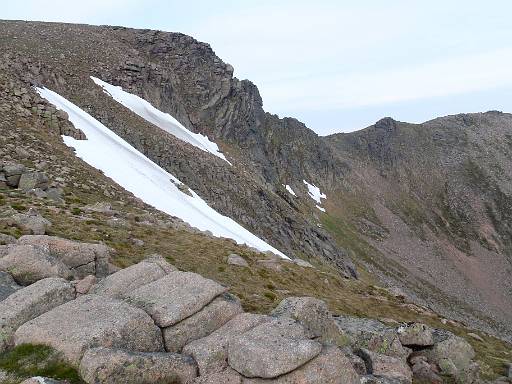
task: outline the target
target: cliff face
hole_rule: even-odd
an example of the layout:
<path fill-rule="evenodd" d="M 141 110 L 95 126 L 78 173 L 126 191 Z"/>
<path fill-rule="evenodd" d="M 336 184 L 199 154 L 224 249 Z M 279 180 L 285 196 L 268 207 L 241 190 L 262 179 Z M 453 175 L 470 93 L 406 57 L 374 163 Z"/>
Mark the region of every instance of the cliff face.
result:
<path fill-rule="evenodd" d="M 403 123 L 387 118 L 360 132 L 320 137 L 297 120 L 290 118 L 281 119 L 264 111 L 257 87 L 249 81 L 234 79 L 232 67 L 218 58 L 209 46 L 183 34 L 118 27 L 16 22 L 0 22 L 1 69 L 14 87 L 30 88 L 31 84 L 44 85 L 74 102 L 188 185 L 218 211 L 231 217 L 285 253 L 308 259 L 322 258 L 331 262 L 344 274 L 354 274 L 353 261 L 361 271 L 369 270 L 391 284 L 400 286 L 416 299 L 452 316 L 483 328 L 510 335 L 512 304 L 510 297 L 511 249 L 511 211 L 512 166 L 510 159 L 512 136 L 512 116 L 495 112 L 447 117 L 416 125 Z M 139 95 L 161 110 L 171 114 L 192 131 L 204 134 L 217 143 L 233 165 L 227 163 L 179 140 L 139 117 L 113 100 L 89 79 L 91 75 Z M 319 211 L 309 196 L 304 180 L 319 187 L 328 196 L 323 202 L 326 213 Z M 80 136 L 63 120 L 60 130 Z M 287 192 L 283 185 L 291 185 L 297 197 Z"/>

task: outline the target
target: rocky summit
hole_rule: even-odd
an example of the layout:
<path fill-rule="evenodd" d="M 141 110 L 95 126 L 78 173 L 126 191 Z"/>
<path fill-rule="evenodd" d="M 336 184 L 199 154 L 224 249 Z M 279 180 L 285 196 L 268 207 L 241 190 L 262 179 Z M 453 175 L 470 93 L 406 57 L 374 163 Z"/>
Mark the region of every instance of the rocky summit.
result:
<path fill-rule="evenodd" d="M 256 85 L 233 76 L 233 67 L 218 58 L 210 46 L 183 34 L 118 27 L 0 20 L 0 358 L 0 383 L 200 383 L 204 384 L 455 383 L 512 383 L 512 140 L 512 115 L 496 111 L 442 117 L 417 125 L 385 118 L 360 131 L 320 137 L 295 118 L 281 118 L 265 111 Z"/>

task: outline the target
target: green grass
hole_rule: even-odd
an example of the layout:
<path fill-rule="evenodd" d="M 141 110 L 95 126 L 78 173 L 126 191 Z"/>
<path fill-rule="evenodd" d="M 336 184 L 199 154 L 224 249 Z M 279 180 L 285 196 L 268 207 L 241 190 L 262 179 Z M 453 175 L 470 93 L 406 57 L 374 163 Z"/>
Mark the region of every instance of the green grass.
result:
<path fill-rule="evenodd" d="M 25 344 L 18 346 L 11 350 L 0 355 L 0 369 L 21 380 L 34 376 L 40 376 L 63 380 L 66 380 L 73 384 L 78 384 L 83 383 L 79 376 L 77 371 L 66 362 L 64 360 L 61 355 L 51 348 L 47 346 Z"/>

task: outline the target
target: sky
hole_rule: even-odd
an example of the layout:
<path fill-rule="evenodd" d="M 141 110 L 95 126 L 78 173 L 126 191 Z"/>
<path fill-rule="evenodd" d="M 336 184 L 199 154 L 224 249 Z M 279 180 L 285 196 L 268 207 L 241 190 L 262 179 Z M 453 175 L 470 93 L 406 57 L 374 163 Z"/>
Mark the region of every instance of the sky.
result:
<path fill-rule="evenodd" d="M 428 0 L 368 0 L 336 1 L 268 0 L 254 1 L 97 0 L 78 1 L 62 0 L 18 0 L 5 2 L 0 9 L 0 19 L 56 21 L 117 25 L 181 32 L 208 43 L 220 58 L 234 67 L 236 77 L 250 80 L 257 85 L 262 96 L 265 110 L 278 115 L 296 117 L 320 135 L 359 130 L 388 115 L 400 121 L 421 122 L 443 115 L 492 110 L 512 111 L 512 0 Z"/>

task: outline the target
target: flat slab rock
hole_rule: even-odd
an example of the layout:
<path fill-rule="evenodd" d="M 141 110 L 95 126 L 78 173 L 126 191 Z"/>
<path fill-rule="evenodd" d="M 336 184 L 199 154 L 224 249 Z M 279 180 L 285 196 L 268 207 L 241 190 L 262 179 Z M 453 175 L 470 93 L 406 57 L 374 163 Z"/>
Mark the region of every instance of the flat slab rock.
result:
<path fill-rule="evenodd" d="M 167 352 L 180 352 L 185 345 L 193 341 L 207 336 L 218 329 L 234 317 L 243 312 L 239 299 L 229 293 L 225 293 L 215 299 L 201 310 L 193 315 L 174 325 L 163 329 L 163 336 Z"/>
<path fill-rule="evenodd" d="M 56 278 L 46 278 L 15 292 L 0 303 L 0 351 L 10 344 L 12 336 L 17 328 L 28 321 L 33 319 L 50 310 L 75 298 L 75 291 L 71 284 L 64 279 Z"/>
<path fill-rule="evenodd" d="M 155 281 L 163 277 L 169 273 L 177 269 L 169 264 L 161 257 L 152 257 L 136 264 L 121 270 L 110 275 L 103 279 L 92 289 L 91 293 L 119 298 L 124 298 L 130 293 L 139 288 Z"/>
<path fill-rule="evenodd" d="M 228 362 L 230 367 L 246 377 L 273 378 L 290 372 L 306 363 L 318 355 L 322 348 L 321 343 L 308 339 L 304 327 L 291 318 L 275 318 L 270 321 L 257 326 L 231 339 L 228 346 Z"/>
<path fill-rule="evenodd" d="M 247 313 L 242 313 L 226 323 L 226 324 L 208 336 L 194 341 L 186 345 L 183 349 L 182 353 L 193 357 L 196 361 L 199 367 L 200 375 L 206 375 L 210 373 L 219 371 L 227 367 L 228 349 L 228 344 L 230 340 L 256 326 L 265 322 L 270 321 L 271 317 L 263 315 Z"/>
<path fill-rule="evenodd" d="M 243 378 L 242 384 L 307 384 L 311 383 L 332 384 L 361 384 L 359 376 L 354 369 L 349 359 L 341 352 L 339 348 L 332 346 L 326 346 L 319 355 L 307 363 L 292 372 L 273 379 Z"/>
<path fill-rule="evenodd" d="M 158 352 L 149 353 L 141 352 L 133 352 L 104 348 L 95 348 L 87 351 L 84 356 L 80 364 L 79 371 L 82 378 L 86 383 L 91 384 L 99 383 L 106 384 L 122 384 L 129 383 L 133 384 L 170 383 L 180 384 L 189 383 L 197 376 L 197 366 L 191 357 L 178 354 Z"/>
<path fill-rule="evenodd" d="M 167 327 L 175 324 L 201 310 L 216 297 L 227 291 L 227 288 L 211 280 L 205 278 L 198 274 L 189 272 L 172 272 L 164 277 L 140 288 L 132 292 L 126 296 L 126 300 L 133 305 L 142 309 L 148 313 L 159 327 Z"/>
<path fill-rule="evenodd" d="M 147 352 L 155 352 L 164 351 L 163 342 L 160 330 L 146 313 L 123 302 L 109 297 L 93 295 L 84 295 L 75 300 L 60 306 L 22 325 L 15 333 L 14 340 L 16 345 L 28 343 L 48 345 L 63 353 L 64 357 L 74 366 L 78 368 L 80 360 L 87 349 L 98 347 L 108 347 Z"/>

